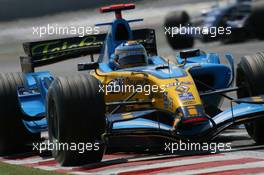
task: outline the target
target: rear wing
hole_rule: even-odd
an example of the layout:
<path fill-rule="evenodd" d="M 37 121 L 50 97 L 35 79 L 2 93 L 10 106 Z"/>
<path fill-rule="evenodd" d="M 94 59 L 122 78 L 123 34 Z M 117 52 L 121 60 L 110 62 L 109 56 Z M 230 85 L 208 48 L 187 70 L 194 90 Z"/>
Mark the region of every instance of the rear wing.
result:
<path fill-rule="evenodd" d="M 20 57 L 22 72 L 34 72 L 34 68 L 42 66 L 59 62 L 64 60 L 71 59 L 83 56 L 90 55 L 92 63 L 94 60 L 94 54 L 100 54 L 103 47 L 106 36 L 106 34 L 99 34 L 97 35 L 90 35 L 82 37 L 75 37 L 59 39 L 40 41 L 23 43 L 24 50 L 27 56 Z M 150 55 L 157 55 L 156 39 L 155 34 L 155 29 L 141 29 L 137 30 L 133 30 L 133 39 L 144 45 L 149 56 Z"/>

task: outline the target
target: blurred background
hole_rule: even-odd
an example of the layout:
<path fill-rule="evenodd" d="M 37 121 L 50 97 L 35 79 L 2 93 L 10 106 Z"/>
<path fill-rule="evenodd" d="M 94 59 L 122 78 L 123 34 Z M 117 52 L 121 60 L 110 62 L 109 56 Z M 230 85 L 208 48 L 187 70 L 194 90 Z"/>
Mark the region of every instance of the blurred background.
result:
<path fill-rule="evenodd" d="M 131 28 L 153 28 L 156 30 L 157 44 L 159 54 L 167 59 L 174 61 L 175 54 L 179 51 L 173 49 L 168 43 L 164 31 L 164 22 L 168 13 L 176 11 L 186 11 L 192 20 L 193 19 L 217 4 L 225 3 L 228 4 L 235 0 L 110 0 L 98 0 L 94 1 L 84 0 L 58 0 L 54 1 L 48 0 L 43 1 L 37 0 L 0 0 L 1 4 L 0 9 L 0 72 L 20 71 L 19 56 L 24 55 L 22 44 L 24 42 L 34 41 L 53 38 L 59 38 L 63 36 L 46 36 L 41 38 L 37 35 L 33 35 L 33 27 L 44 26 L 51 24 L 55 24 L 59 26 L 67 26 L 71 25 L 78 26 L 94 26 L 95 23 L 109 22 L 113 20 L 114 14 L 110 13 L 104 14 L 100 14 L 98 8 L 105 5 L 121 3 L 136 3 L 136 10 L 124 11 L 124 18 L 129 19 L 144 18 L 144 22 L 133 23 Z M 198 48 L 207 52 L 216 52 L 223 56 L 227 52 L 232 52 L 234 56 L 237 60 L 244 55 L 251 54 L 263 49 L 264 44 L 263 40 L 253 39 L 249 41 L 229 44 L 224 44 L 218 41 L 208 42 L 195 41 L 193 47 Z M 76 71 L 76 65 L 82 58 L 39 68 L 43 71 L 47 69 L 55 71 Z M 101 27 L 100 31 L 106 31 L 107 27 Z"/>
<path fill-rule="evenodd" d="M 89 0 L 55 0 L 57 1 L 47 0 L 43 1 L 37 0 L 25 0 L 21 1 L 17 0 L 0 0 L 0 21 L 6 21 L 18 19 L 23 18 L 28 18 L 54 14 L 64 12 L 74 11 L 86 9 L 92 9 L 103 5 L 107 5 L 121 3 L 136 3 L 144 0 Z M 175 0 L 177 4 L 180 3 L 192 2 L 192 0 L 181 0 Z M 147 0 L 150 1 L 158 1 L 156 0 Z M 198 0 L 193 0 L 194 1 L 196 2 Z"/>
<path fill-rule="evenodd" d="M 0 0 L 1 5 L 0 8 L 0 20 L 2 21 L 6 21 L 13 20 L 21 18 L 26 18 L 37 17 L 45 15 L 49 15 L 63 12 L 80 10 L 85 9 L 89 9 L 97 7 L 101 5 L 107 5 L 115 3 L 122 3 L 125 1 L 119 0 L 115 0 L 111 1 L 101 0 L 92 1 L 86 0 L 55 0 L 57 1 L 49 0 L 42 1 L 38 0 L 25 0 L 21 1 L 17 0 Z M 133 0 L 135 1 L 126 1 L 129 2 L 134 2 L 138 0 Z"/>

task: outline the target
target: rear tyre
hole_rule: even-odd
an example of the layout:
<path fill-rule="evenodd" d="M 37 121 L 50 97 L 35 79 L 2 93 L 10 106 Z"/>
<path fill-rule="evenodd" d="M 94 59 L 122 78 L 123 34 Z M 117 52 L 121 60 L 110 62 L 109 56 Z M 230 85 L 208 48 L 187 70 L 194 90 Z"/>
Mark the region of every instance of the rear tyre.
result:
<path fill-rule="evenodd" d="M 170 29 L 168 28 L 178 27 L 178 29 L 181 25 L 182 27 L 187 26 L 190 22 L 190 18 L 187 12 L 183 11 L 173 11 L 175 12 L 171 12 L 165 17 L 164 28 Z M 193 47 L 194 43 L 194 39 L 193 36 L 189 35 L 183 35 L 177 34 L 173 36 L 172 35 L 167 33 L 166 36 L 166 38 L 170 46 L 174 49 L 182 49 L 189 48 Z"/>
<path fill-rule="evenodd" d="M 105 149 L 102 139 L 102 134 L 105 133 L 106 124 L 104 95 L 99 90 L 99 81 L 92 76 L 86 75 L 76 75 L 74 76 L 57 77 L 52 83 L 48 93 L 48 115 L 48 129 L 50 142 L 54 145 L 64 145 L 64 147 L 54 148 L 52 153 L 54 158 L 63 166 L 76 166 L 90 163 L 101 162 Z M 69 147 L 67 149 L 67 145 L 77 145 L 76 150 Z"/>
<path fill-rule="evenodd" d="M 33 134 L 28 131 L 25 127 L 22 121 L 23 115 L 20 108 L 17 95 L 17 89 L 19 86 L 23 86 L 24 82 L 22 73 L 0 73 L 0 155 L 7 155 L 25 152 L 28 151 L 32 151 L 32 143 L 40 140 L 40 134 Z"/>
<path fill-rule="evenodd" d="M 263 81 L 264 73 L 264 52 L 260 52 L 256 54 L 255 55 L 242 57 L 240 63 L 238 64 L 237 71 L 237 77 L 236 82 L 238 87 L 245 87 L 240 90 L 237 93 L 238 98 L 248 97 L 252 96 L 256 96 L 262 94 L 264 94 L 264 85 Z M 264 144 L 264 134 L 263 130 L 264 126 L 264 120 L 262 119 L 260 120 L 254 121 L 249 123 L 245 125 L 248 133 L 254 140 L 257 144 Z"/>

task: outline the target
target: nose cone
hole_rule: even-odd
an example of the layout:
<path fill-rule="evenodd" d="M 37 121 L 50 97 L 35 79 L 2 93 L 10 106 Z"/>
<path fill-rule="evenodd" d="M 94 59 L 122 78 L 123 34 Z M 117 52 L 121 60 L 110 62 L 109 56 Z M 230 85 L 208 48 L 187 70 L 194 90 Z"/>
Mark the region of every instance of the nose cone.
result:
<path fill-rule="evenodd" d="M 184 119 L 180 122 L 176 131 L 176 134 L 181 136 L 184 137 L 191 138 L 195 139 L 202 138 L 210 133 L 210 132 L 213 128 L 213 125 L 211 121 L 206 117 L 195 117 L 188 119 Z"/>

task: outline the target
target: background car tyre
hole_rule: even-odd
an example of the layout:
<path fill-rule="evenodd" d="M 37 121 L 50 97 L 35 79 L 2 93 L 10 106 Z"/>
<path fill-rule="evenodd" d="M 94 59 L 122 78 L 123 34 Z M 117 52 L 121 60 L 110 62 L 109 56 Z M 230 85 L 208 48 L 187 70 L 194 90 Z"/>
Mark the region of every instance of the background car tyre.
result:
<path fill-rule="evenodd" d="M 256 96 L 262 94 L 264 94 L 264 85 L 263 81 L 264 73 L 264 52 L 260 52 L 256 54 L 255 55 L 242 57 L 240 63 L 238 64 L 237 71 L 237 77 L 236 82 L 238 87 L 242 87 L 242 89 L 237 92 L 238 99 L 239 98 L 248 97 L 252 96 Z M 264 126 L 264 121 L 262 118 L 261 120 L 257 120 L 252 122 L 245 125 L 249 135 L 252 137 L 257 144 L 264 144 L 264 134 L 263 130 Z"/>
<path fill-rule="evenodd" d="M 100 92 L 99 87 L 100 84 L 98 80 L 92 76 L 88 75 L 75 75 L 73 76 L 57 77 L 52 83 L 48 93 L 48 104 L 47 102 L 48 110 L 48 130 L 51 143 L 56 144 L 64 144 L 73 145 L 88 144 L 92 150 L 86 150 L 82 153 L 77 149 L 76 151 L 71 149 L 53 149 L 53 155 L 58 162 L 63 166 L 74 166 L 97 162 L 101 162 L 105 149 L 105 147 L 101 137 L 104 132 L 106 127 L 105 110 L 105 104 L 103 92 Z"/>
<path fill-rule="evenodd" d="M 183 26 L 182 27 L 189 25 L 187 24 L 190 24 L 190 18 L 187 12 L 183 11 L 175 11 L 171 12 L 165 17 L 164 28 L 170 28 Z M 194 39 L 193 36 L 189 35 L 183 35 L 177 34 L 173 36 L 171 34 L 167 33 L 166 36 L 166 38 L 170 46 L 174 49 L 182 49 L 189 48 L 193 47 L 194 43 Z"/>
<path fill-rule="evenodd" d="M 32 143 L 40 140 L 40 134 L 34 134 L 29 132 L 24 125 L 22 121 L 23 115 L 20 108 L 17 95 L 17 89 L 19 86 L 23 86 L 24 81 L 22 73 L 0 73 L 0 131 L 0 155 L 7 155 L 19 153 L 27 151 L 32 151 Z"/>
<path fill-rule="evenodd" d="M 225 35 L 221 37 L 220 38 L 221 43 L 226 44 L 231 44 L 235 43 L 242 42 L 246 41 L 247 36 L 249 36 L 250 35 L 247 29 L 231 29 L 231 31 L 232 31 L 230 35 Z"/>
<path fill-rule="evenodd" d="M 262 39 L 263 41 L 264 37 L 264 29 L 263 31 L 264 22 L 263 18 L 264 14 L 264 2 L 262 1 L 257 1 L 253 3 L 252 12 L 252 13 L 249 19 L 250 23 L 250 25 L 252 28 L 257 38 Z"/>

